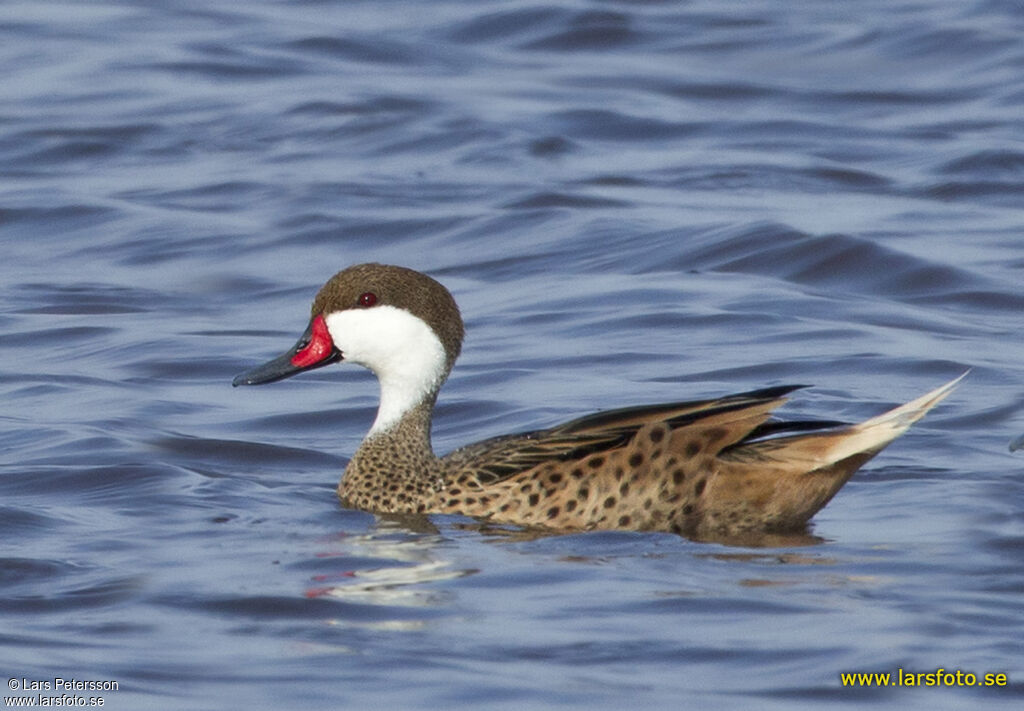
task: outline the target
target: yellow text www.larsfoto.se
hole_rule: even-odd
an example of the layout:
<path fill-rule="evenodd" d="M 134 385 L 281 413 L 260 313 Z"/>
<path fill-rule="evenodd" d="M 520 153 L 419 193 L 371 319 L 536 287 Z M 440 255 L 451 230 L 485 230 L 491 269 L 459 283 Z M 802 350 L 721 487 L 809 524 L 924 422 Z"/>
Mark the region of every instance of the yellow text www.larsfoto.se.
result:
<path fill-rule="evenodd" d="M 839 675 L 842 686 L 847 687 L 976 687 L 1005 687 L 1008 683 L 1007 674 L 994 672 L 979 675 L 974 673 L 960 670 L 948 670 L 941 668 L 931 672 L 910 672 L 898 667 L 897 673 L 885 672 L 843 672 Z"/>

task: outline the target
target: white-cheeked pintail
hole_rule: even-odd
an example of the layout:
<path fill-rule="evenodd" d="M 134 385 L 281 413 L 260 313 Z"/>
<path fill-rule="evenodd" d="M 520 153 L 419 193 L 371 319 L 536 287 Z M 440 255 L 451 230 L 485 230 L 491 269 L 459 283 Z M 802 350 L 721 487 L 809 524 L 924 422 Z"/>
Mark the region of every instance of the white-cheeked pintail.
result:
<path fill-rule="evenodd" d="M 437 457 L 431 446 L 431 420 L 436 398 L 461 349 L 464 325 L 454 299 L 444 286 L 424 274 L 398 266 L 362 263 L 339 272 L 315 295 L 309 327 L 295 346 L 283 355 L 234 379 L 234 386 L 267 383 L 343 360 L 372 369 L 380 383 L 380 406 L 372 427 L 346 468 L 337 493 L 346 506 L 382 513 L 401 514 L 457 513 L 497 522 L 560 530 L 615 529 L 672 531 L 701 540 L 748 533 L 798 530 L 823 507 L 859 468 L 951 392 L 963 376 L 889 412 L 852 426 L 834 422 L 779 422 L 770 416 L 798 386 L 771 387 L 707 400 L 640 406 L 600 412 L 552 428 L 488 439 Z"/>

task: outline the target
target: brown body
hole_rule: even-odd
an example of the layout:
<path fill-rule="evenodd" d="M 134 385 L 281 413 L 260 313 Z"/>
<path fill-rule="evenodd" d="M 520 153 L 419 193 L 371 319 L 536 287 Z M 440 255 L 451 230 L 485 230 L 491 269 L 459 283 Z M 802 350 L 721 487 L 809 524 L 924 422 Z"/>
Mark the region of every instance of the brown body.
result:
<path fill-rule="evenodd" d="M 700 539 L 740 536 L 749 532 L 798 530 L 835 495 L 855 471 L 947 394 L 956 381 L 915 401 L 858 426 L 827 426 L 802 434 L 772 436 L 772 425 L 765 425 L 772 410 L 786 401 L 782 396 L 789 388 L 776 388 L 707 401 L 627 409 L 594 415 L 548 430 L 483 441 L 437 459 L 429 450 L 429 408 L 409 413 L 396 430 L 366 439 L 348 466 L 337 491 L 347 506 L 386 513 L 458 513 L 498 522 L 565 530 L 608 529 L 670 531 Z"/>

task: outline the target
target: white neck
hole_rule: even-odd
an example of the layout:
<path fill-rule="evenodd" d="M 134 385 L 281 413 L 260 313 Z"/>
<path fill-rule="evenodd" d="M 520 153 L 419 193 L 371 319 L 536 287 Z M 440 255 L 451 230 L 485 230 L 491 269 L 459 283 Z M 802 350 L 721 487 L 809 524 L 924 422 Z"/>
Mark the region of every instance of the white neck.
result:
<path fill-rule="evenodd" d="M 445 349 L 433 329 L 421 319 L 402 309 L 387 305 L 364 309 L 352 309 L 326 314 L 325 321 L 333 340 L 344 360 L 362 365 L 375 373 L 381 389 L 379 410 L 368 437 L 386 431 L 396 424 L 405 414 L 439 389 L 447 374 Z"/>

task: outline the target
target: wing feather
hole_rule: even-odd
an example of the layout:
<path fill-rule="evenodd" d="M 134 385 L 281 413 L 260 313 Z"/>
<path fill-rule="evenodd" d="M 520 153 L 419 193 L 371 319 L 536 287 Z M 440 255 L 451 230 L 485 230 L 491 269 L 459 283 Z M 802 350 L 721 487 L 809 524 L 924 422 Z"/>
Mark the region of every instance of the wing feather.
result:
<path fill-rule="evenodd" d="M 608 410 L 585 416 L 551 428 L 492 438 L 456 450 L 445 457 L 449 465 L 455 469 L 471 470 L 480 485 L 491 485 L 549 461 L 575 461 L 594 453 L 615 449 L 628 443 L 643 425 L 662 421 L 672 429 L 696 424 L 703 420 L 728 413 L 742 414 L 745 410 L 772 408 L 781 404 L 786 394 L 805 386 L 791 385 L 756 390 L 709 400 L 689 401 Z"/>

